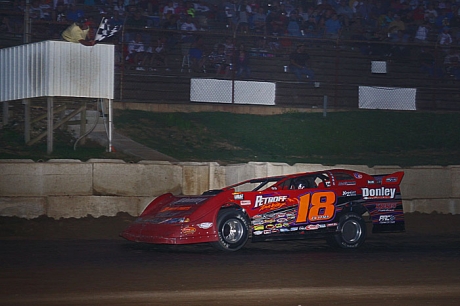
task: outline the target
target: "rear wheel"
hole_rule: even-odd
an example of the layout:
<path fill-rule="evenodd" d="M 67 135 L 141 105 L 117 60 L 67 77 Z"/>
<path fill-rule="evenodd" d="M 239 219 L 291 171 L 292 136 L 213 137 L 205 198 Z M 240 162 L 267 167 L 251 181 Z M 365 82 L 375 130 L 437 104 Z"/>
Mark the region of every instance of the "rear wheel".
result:
<path fill-rule="evenodd" d="M 349 212 L 340 217 L 338 228 L 338 233 L 333 236 L 328 237 L 327 241 L 331 246 L 336 247 L 347 249 L 352 248 L 357 248 L 361 246 L 364 242 L 366 238 L 366 225 L 362 217 L 354 212 Z"/>
<path fill-rule="evenodd" d="M 249 225 L 246 216 L 240 211 L 232 209 L 226 209 L 219 212 L 217 220 L 218 240 L 219 241 L 210 243 L 216 248 L 220 250 L 227 251 L 236 251 L 242 248 L 246 243 L 248 239 L 248 231 Z"/>

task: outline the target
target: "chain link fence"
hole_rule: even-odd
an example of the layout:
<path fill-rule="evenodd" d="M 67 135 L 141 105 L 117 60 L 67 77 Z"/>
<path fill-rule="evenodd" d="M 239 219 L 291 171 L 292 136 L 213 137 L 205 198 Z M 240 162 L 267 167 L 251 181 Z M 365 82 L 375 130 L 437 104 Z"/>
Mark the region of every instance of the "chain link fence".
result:
<path fill-rule="evenodd" d="M 344 31 L 339 38 L 322 38 L 304 33 L 285 35 L 268 35 L 251 31 L 236 31 L 222 23 L 197 17 L 198 31 L 179 31 L 175 26 L 168 28 L 160 24 L 158 18 L 151 18 L 147 27 L 135 28 L 126 25 L 120 34 L 102 43 L 116 44 L 116 93 L 116 99 L 123 102 L 176 103 L 201 102 L 263 104 L 291 107 L 322 107 L 326 96 L 330 108 L 363 108 L 398 109 L 403 106 L 420 110 L 459 110 L 460 88 L 459 45 L 453 44 L 448 48 L 440 46 L 434 38 L 424 43 L 391 41 L 384 37 L 377 37 L 369 32 Z M 290 56 L 300 44 L 307 46 L 305 51 L 310 57 L 308 64 L 310 79 L 303 76 L 299 81 L 290 62 Z M 66 27 L 61 23 L 34 21 L 32 25 L 32 42 L 49 38 L 57 38 L 56 33 Z M 145 46 L 144 51 L 130 54 L 131 43 L 137 36 Z M 224 56 L 218 53 L 223 46 Z"/>

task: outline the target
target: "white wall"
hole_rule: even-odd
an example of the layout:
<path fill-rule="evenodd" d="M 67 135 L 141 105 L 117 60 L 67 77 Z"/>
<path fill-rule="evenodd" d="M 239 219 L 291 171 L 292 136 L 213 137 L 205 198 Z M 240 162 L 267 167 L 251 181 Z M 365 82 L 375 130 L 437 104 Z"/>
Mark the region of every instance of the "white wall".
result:
<path fill-rule="evenodd" d="M 55 218 L 80 218 L 90 215 L 94 217 L 113 216 L 120 212 L 126 212 L 134 216 L 138 215 L 153 198 L 167 192 L 178 194 L 200 194 L 206 190 L 219 188 L 251 178 L 338 168 L 342 168 L 361 171 L 371 174 L 382 174 L 403 170 L 405 174 L 401 187 L 405 212 L 416 212 L 429 213 L 434 212 L 460 214 L 460 166 L 438 167 L 420 167 L 402 168 L 395 166 L 382 166 L 370 168 L 366 166 L 348 165 L 325 166 L 317 164 L 300 164 L 290 165 L 282 163 L 255 162 L 222 166 L 214 162 L 198 162 L 178 163 L 145 161 L 134 164 L 124 162 L 120 160 L 90 160 L 86 162 L 75 160 L 51 160 L 47 162 L 34 162 L 30 160 L 0 160 L 0 216 L 15 216 L 30 218 L 46 215 Z"/>

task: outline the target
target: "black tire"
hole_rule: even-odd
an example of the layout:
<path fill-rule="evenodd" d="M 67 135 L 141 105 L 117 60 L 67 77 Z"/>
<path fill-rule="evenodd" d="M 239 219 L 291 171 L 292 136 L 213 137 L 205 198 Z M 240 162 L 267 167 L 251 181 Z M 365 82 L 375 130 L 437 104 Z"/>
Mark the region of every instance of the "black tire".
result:
<path fill-rule="evenodd" d="M 217 221 L 218 241 L 211 243 L 214 247 L 220 250 L 227 251 L 236 251 L 242 248 L 246 243 L 248 239 L 248 232 L 249 226 L 248 221 L 245 215 L 240 211 L 232 209 L 225 209 L 218 213 Z"/>
<path fill-rule="evenodd" d="M 360 247 L 364 242 L 366 238 L 366 225 L 364 220 L 361 216 L 357 214 L 352 212 L 348 212 L 341 216 L 339 220 L 338 229 L 338 233 L 330 237 L 328 237 L 327 242 L 332 246 L 336 248 L 351 249 L 355 249 Z"/>

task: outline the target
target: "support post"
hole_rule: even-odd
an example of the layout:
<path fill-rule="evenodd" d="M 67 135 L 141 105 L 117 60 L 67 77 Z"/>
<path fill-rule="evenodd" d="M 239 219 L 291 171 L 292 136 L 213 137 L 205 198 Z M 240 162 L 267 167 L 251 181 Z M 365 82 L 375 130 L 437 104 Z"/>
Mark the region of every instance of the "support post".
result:
<path fill-rule="evenodd" d="M 31 122 L 31 100 L 29 99 L 23 99 L 22 105 L 23 103 L 24 107 L 24 139 L 26 144 L 30 142 L 30 138 Z"/>
<path fill-rule="evenodd" d="M 3 117 L 2 121 L 3 125 L 4 126 L 8 125 L 9 121 L 9 105 L 8 101 L 4 101 L 6 102 L 3 102 Z"/>
<path fill-rule="evenodd" d="M 53 134 L 54 128 L 53 130 L 54 114 L 54 110 L 53 112 L 54 105 L 54 101 L 53 97 L 47 97 L 47 148 L 47 154 L 51 154 L 53 151 Z"/>
<path fill-rule="evenodd" d="M 81 102 L 81 108 L 82 110 L 80 114 L 80 137 L 86 134 L 87 116 L 86 118 L 87 111 L 86 106 L 86 102 Z M 86 142 L 86 137 L 83 137 L 80 142 L 83 146 Z"/>
<path fill-rule="evenodd" d="M 108 99 L 108 121 L 109 119 L 108 128 L 108 144 L 109 142 L 108 148 L 108 152 L 113 152 L 112 141 L 113 134 L 112 126 L 113 116 L 113 112 L 112 107 L 113 109 L 112 100 L 113 99 Z"/>
<path fill-rule="evenodd" d="M 327 115 L 327 109 L 328 97 L 325 95 L 323 99 L 323 117 L 326 117 Z"/>

